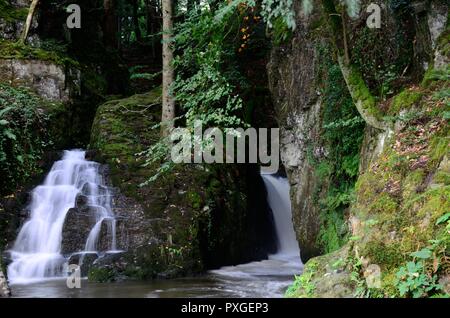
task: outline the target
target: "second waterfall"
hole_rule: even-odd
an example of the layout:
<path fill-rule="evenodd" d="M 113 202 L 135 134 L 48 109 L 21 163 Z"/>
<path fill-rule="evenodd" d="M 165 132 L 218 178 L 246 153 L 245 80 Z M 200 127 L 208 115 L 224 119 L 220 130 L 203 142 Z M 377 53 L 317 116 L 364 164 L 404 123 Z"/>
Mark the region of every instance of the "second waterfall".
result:
<path fill-rule="evenodd" d="M 81 266 L 85 253 L 96 253 L 98 243 L 101 233 L 102 224 L 106 223 L 109 231 L 107 249 L 111 251 L 116 251 L 115 219 L 112 209 L 112 197 L 111 192 L 99 170 L 102 165 L 85 159 L 86 152 L 80 150 L 64 151 L 62 160 L 55 162 L 44 183 L 33 190 L 29 208 L 29 217 L 23 226 L 10 252 L 11 263 L 8 267 L 8 276 L 11 283 L 26 283 L 30 281 L 66 276 L 66 269 L 70 256 L 74 253 L 79 253 L 78 262 Z M 80 201 L 87 208 L 92 226 L 80 250 L 72 250 L 70 254 L 62 253 L 63 230 L 67 215 L 70 210 L 78 207 Z"/>

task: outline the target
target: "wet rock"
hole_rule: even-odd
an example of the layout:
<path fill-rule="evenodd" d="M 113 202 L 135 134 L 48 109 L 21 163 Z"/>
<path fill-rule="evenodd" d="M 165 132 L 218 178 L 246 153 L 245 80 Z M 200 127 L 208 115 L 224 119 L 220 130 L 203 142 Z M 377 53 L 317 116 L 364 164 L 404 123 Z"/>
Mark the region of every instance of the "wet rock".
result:
<path fill-rule="evenodd" d="M 92 266 L 94 263 L 99 257 L 97 253 L 75 253 L 70 256 L 68 262 L 69 265 L 74 264 L 74 265 L 78 265 L 80 266 L 81 274 L 82 277 L 86 277 L 88 274 L 89 270 Z"/>
<path fill-rule="evenodd" d="M 83 251 L 85 248 L 86 241 L 92 228 L 95 224 L 95 219 L 92 215 L 85 213 L 81 213 L 79 209 L 73 208 L 68 211 L 63 227 L 61 253 L 65 255 L 66 254 Z"/>
<path fill-rule="evenodd" d="M 2 270 L 0 270 L 0 298 L 5 297 L 9 297 L 11 296 L 11 292 L 7 283 L 7 281 L 5 275 L 4 275 Z"/>
<path fill-rule="evenodd" d="M 311 28 L 316 28 L 321 18 L 320 10 L 315 10 L 309 17 L 299 16 L 298 31 L 288 44 L 276 47 L 272 50 L 268 66 L 269 86 L 273 97 L 274 105 L 280 127 L 280 148 L 281 158 L 286 170 L 291 187 L 291 194 L 292 210 L 294 225 L 300 247 L 302 260 L 306 261 L 310 258 L 319 254 L 320 249 L 317 243 L 320 229 L 320 209 L 314 200 L 314 191 L 323 180 L 317 180 L 313 164 L 307 155 L 313 156 L 315 160 L 320 161 L 324 156 L 324 150 L 319 137 L 321 133 L 322 121 L 321 116 L 322 102 L 316 86 L 318 75 L 316 71 L 319 62 L 318 57 L 318 46 L 321 39 L 309 34 Z"/>

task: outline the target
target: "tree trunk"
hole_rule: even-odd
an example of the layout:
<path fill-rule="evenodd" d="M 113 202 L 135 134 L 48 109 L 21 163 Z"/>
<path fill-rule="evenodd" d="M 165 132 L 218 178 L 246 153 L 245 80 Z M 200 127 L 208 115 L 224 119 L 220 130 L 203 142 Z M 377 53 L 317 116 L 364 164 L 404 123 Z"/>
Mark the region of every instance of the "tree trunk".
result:
<path fill-rule="evenodd" d="M 104 43 L 107 48 L 118 49 L 118 30 L 119 32 L 118 18 L 116 12 L 116 0 L 104 0 L 104 10 L 103 33 L 103 39 Z"/>
<path fill-rule="evenodd" d="M 323 7 L 328 15 L 329 25 L 332 32 L 334 45 L 337 52 L 339 65 L 348 90 L 357 109 L 361 116 L 368 125 L 381 130 L 388 130 L 391 124 L 383 119 L 376 100 L 365 83 L 363 77 L 355 66 L 351 65 L 349 56 L 345 20 L 343 16 L 336 11 L 332 1 L 323 0 L 322 3 Z"/>
<path fill-rule="evenodd" d="M 142 42 L 142 36 L 139 24 L 139 5 L 138 0 L 134 0 L 133 5 L 133 21 L 136 37 L 137 42 Z"/>
<path fill-rule="evenodd" d="M 28 36 L 29 30 L 31 26 L 34 14 L 37 6 L 39 2 L 39 0 L 33 0 L 30 6 L 29 10 L 25 24 L 20 40 L 20 42 L 25 43 L 26 40 Z"/>
<path fill-rule="evenodd" d="M 173 19 L 173 5 L 172 0 L 162 0 L 163 22 L 163 36 L 162 51 L 163 73 L 162 102 L 162 135 L 167 137 L 174 126 L 175 110 L 175 101 L 170 92 L 170 88 L 174 80 L 173 55 L 172 43 Z"/>

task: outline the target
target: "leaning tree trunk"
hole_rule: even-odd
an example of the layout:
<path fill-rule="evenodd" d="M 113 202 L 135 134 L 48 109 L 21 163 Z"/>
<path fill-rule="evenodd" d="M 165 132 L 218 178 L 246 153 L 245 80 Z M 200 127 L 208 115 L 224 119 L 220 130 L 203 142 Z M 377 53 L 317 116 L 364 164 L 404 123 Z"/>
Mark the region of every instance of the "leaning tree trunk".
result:
<path fill-rule="evenodd" d="M 175 110 L 175 101 L 170 91 L 170 88 L 174 80 L 173 55 L 172 43 L 173 19 L 172 15 L 173 11 L 173 5 L 172 0 L 162 0 L 163 22 L 163 32 L 162 55 L 163 69 L 162 73 L 163 77 L 162 98 L 162 135 L 167 137 L 174 126 Z"/>
<path fill-rule="evenodd" d="M 328 23 L 332 33 L 334 45 L 338 56 L 339 66 L 349 92 L 356 107 L 361 116 L 369 126 L 382 130 L 386 130 L 390 129 L 391 124 L 383 118 L 376 100 L 365 83 L 363 78 L 356 66 L 351 64 L 348 51 L 347 32 L 345 25 L 345 12 L 341 14 L 337 12 L 332 1 L 322 0 L 322 4 L 328 17 Z"/>
<path fill-rule="evenodd" d="M 37 6 L 39 2 L 39 0 L 33 0 L 30 6 L 29 10 L 25 24 L 20 40 L 20 42 L 25 43 L 26 40 L 28 36 L 29 30 L 31 26 L 34 14 Z"/>

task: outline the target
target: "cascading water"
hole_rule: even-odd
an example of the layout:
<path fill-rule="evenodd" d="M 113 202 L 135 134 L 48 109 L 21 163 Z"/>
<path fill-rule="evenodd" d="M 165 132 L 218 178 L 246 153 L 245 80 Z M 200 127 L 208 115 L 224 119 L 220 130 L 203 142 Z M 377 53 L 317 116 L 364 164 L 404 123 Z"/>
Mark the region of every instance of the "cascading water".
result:
<path fill-rule="evenodd" d="M 300 259 L 298 245 L 294 235 L 289 194 L 289 184 L 285 178 L 269 175 L 262 176 L 266 186 L 268 201 L 273 212 L 274 221 L 278 239 L 278 252 L 274 255 L 270 255 L 267 260 L 234 266 L 229 266 L 209 272 L 207 276 L 149 282 L 135 282 L 121 283 L 120 288 L 114 287 L 108 284 L 86 284 L 75 294 L 63 284 L 59 282 L 48 281 L 37 284 L 19 284 L 13 285 L 13 291 L 17 296 L 60 297 L 106 297 L 166 297 L 282 297 L 287 287 L 293 282 L 294 275 L 302 273 L 302 264 Z M 95 239 L 87 239 L 85 250 L 88 251 L 97 248 L 89 242 L 95 242 Z M 94 225 L 101 221 L 100 216 L 96 223 L 92 223 L 93 228 L 89 236 L 95 237 L 97 230 Z M 102 206 L 108 210 L 106 202 L 103 202 Z M 59 252 L 54 254 L 60 258 Z"/>
<path fill-rule="evenodd" d="M 12 284 L 65 276 L 68 259 L 61 255 L 62 235 L 65 219 L 68 211 L 76 206 L 77 197 L 81 195 L 85 197 L 87 206 L 94 207 L 96 222 L 89 234 L 85 246 L 85 252 L 96 252 L 102 222 L 108 218 L 109 230 L 112 234 L 111 250 L 116 250 L 115 227 L 114 215 L 111 206 L 111 194 L 99 171 L 100 164 L 86 160 L 84 151 L 78 150 L 64 151 L 62 160 L 55 162 L 43 184 L 35 188 L 32 192 L 31 202 L 29 206 L 30 213 L 29 218 L 21 229 L 13 247 L 10 252 L 12 262 L 8 267 L 8 278 Z M 80 266 L 84 258 L 80 257 Z"/>
<path fill-rule="evenodd" d="M 290 187 L 287 178 L 278 177 L 273 175 L 262 175 L 262 177 L 266 187 L 268 195 L 268 202 L 273 212 L 274 220 L 278 241 L 278 250 L 276 255 L 279 257 L 298 258 L 300 254 L 300 252 L 293 226 L 290 197 Z"/>
<path fill-rule="evenodd" d="M 278 243 L 277 253 L 273 255 L 269 255 L 269 259 L 267 260 L 234 266 L 228 266 L 211 272 L 217 279 L 223 283 L 223 289 L 233 291 L 233 296 L 246 297 L 278 297 L 282 295 L 285 288 L 292 283 L 293 275 L 300 274 L 302 270 L 303 265 L 300 258 L 300 251 L 293 227 L 290 198 L 290 188 L 287 179 L 273 175 L 261 174 L 266 187 L 267 193 L 267 198 L 273 214 Z"/>

